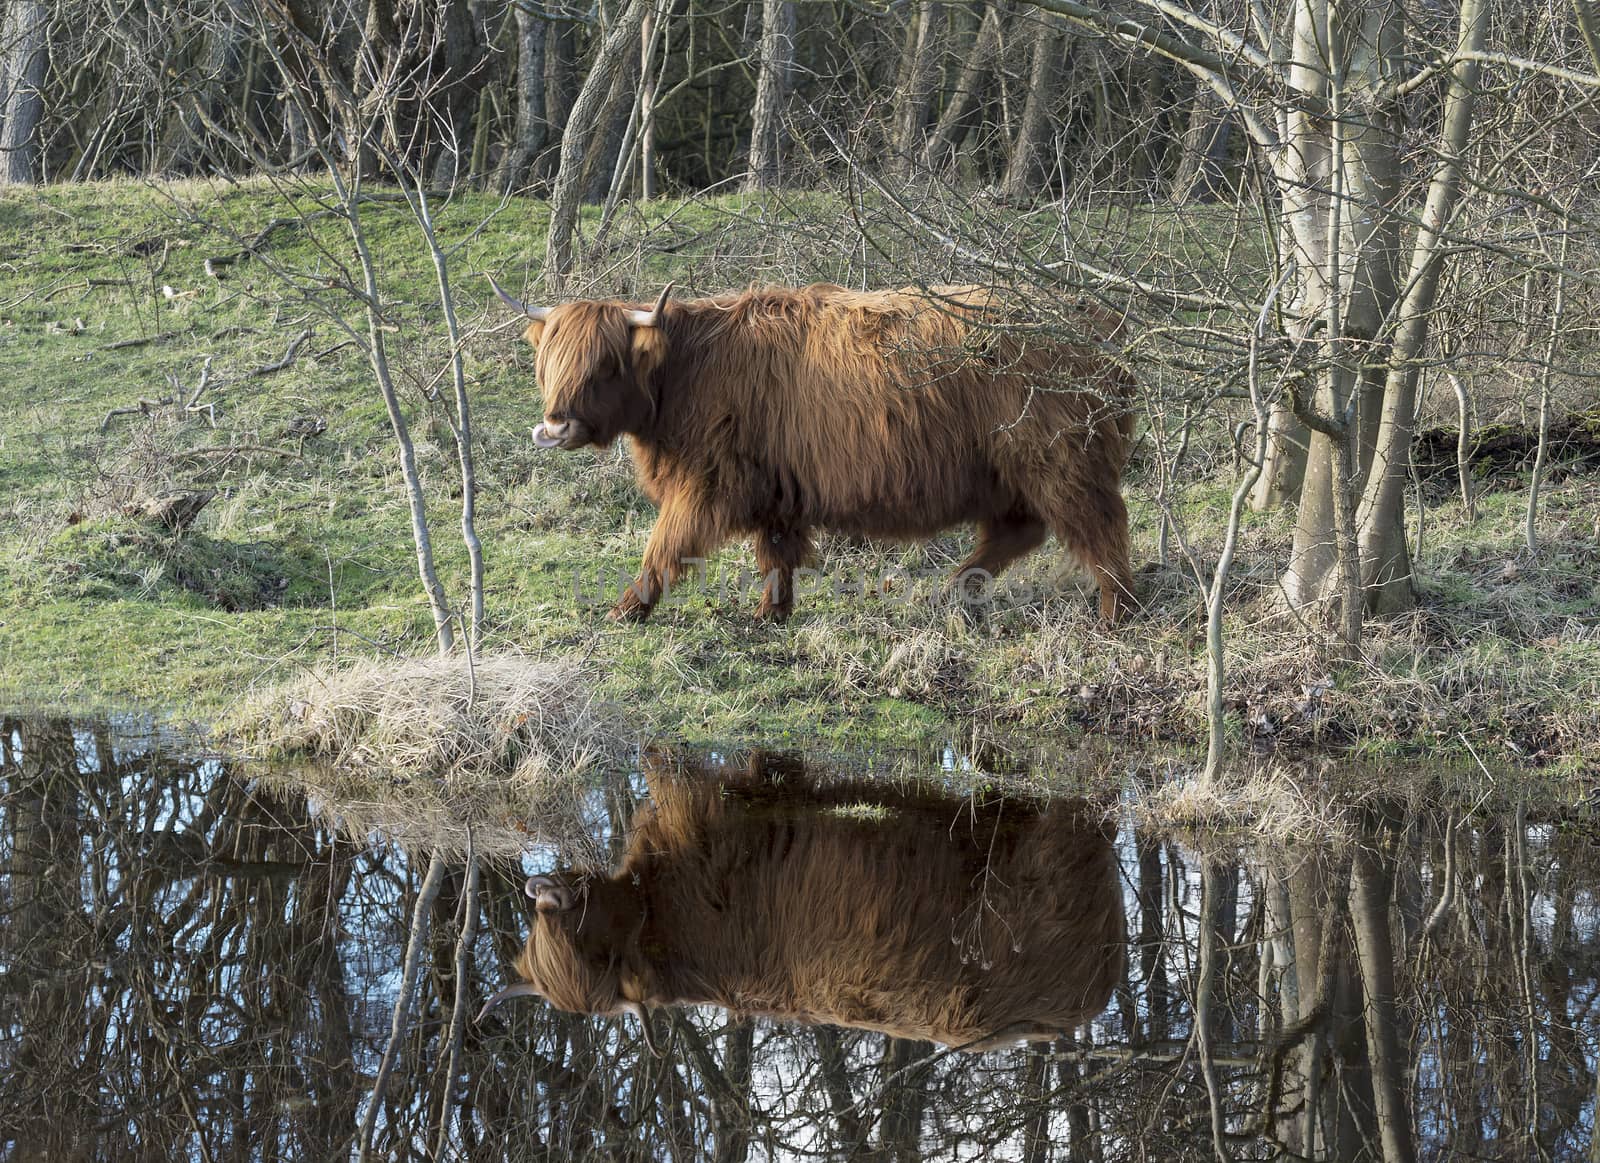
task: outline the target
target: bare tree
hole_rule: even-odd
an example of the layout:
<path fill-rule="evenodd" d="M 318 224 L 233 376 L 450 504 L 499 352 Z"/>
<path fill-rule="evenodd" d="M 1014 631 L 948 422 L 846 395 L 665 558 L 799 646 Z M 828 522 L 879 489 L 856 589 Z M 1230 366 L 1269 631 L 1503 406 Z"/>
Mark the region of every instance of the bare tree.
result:
<path fill-rule="evenodd" d="M 1040 13 L 1025 22 L 1032 39 L 1029 68 L 1021 116 L 1008 152 L 1005 172 L 1000 184 L 1003 196 L 1013 202 L 1027 202 L 1044 191 L 1052 175 L 1051 157 L 1055 136 L 1054 108 L 1058 100 L 1063 72 L 1068 67 L 1063 48 L 1065 37 L 1061 21 L 1047 13 Z"/>
<path fill-rule="evenodd" d="M 512 141 L 505 154 L 500 188 L 508 193 L 519 191 L 528 181 L 536 160 L 545 148 L 550 137 L 546 89 L 547 42 L 550 22 L 532 3 L 517 3 L 513 8 L 517 37 L 516 115 Z"/>
<path fill-rule="evenodd" d="M 938 0 L 919 0 L 907 22 L 893 98 L 891 136 L 898 155 L 905 160 L 920 158 L 938 79 L 941 30 L 945 17 L 944 5 Z"/>
<path fill-rule="evenodd" d="M 793 67 L 795 24 L 794 0 L 762 0 L 762 25 L 746 190 L 767 189 L 779 183 L 783 141 L 783 109 Z"/>
<path fill-rule="evenodd" d="M 0 184 L 30 184 L 42 181 L 41 135 L 44 117 L 43 91 L 49 54 L 49 14 L 45 0 L 9 0 L 0 10 Z"/>
<path fill-rule="evenodd" d="M 595 159 L 597 139 L 620 103 L 620 94 L 616 81 L 638 40 L 646 15 L 653 10 L 658 0 L 627 0 L 599 48 L 565 123 L 561 141 L 560 164 L 551 198 L 551 212 L 544 267 L 546 285 L 558 295 L 574 269 L 573 241 L 579 211 Z"/>

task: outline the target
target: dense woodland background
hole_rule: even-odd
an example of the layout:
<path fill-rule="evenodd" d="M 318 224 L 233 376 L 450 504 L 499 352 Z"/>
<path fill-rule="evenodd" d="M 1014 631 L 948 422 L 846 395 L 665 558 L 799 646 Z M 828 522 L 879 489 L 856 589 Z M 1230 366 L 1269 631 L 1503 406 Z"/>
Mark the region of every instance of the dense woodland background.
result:
<path fill-rule="evenodd" d="M 1415 144 L 1423 141 L 1440 114 L 1440 94 L 1425 83 L 1450 56 L 1463 7 L 1487 16 L 1482 61 L 1503 69 L 1480 82 L 1504 102 L 1473 137 L 1532 183 L 1501 182 L 1553 201 L 1594 162 L 1598 116 L 1581 91 L 1595 80 L 1593 15 L 1586 0 L 1461 5 L 1447 2 L 1263 3 L 1244 0 L 1121 0 L 1115 3 L 767 2 L 623 0 L 585 5 L 458 0 L 437 3 L 204 0 L 145 5 L 7 0 L 0 46 L 0 175 L 9 183 L 76 181 L 124 175 L 172 177 L 311 165 L 327 150 L 349 165 L 404 162 L 441 187 L 458 181 L 519 194 L 550 194 L 569 138 L 582 139 L 582 192 L 600 199 L 615 182 L 644 197 L 738 185 L 813 184 L 838 165 L 840 141 L 884 170 L 929 168 L 1025 201 L 1094 189 L 1101 196 L 1192 201 L 1259 193 L 1261 180 L 1237 111 L 1195 67 L 1230 68 L 1213 46 L 1231 46 L 1233 98 L 1245 98 L 1251 68 L 1292 62 L 1297 19 L 1371 26 L 1404 75 L 1395 111 Z M 349 116 L 374 117 L 392 103 L 405 139 L 363 155 Z"/>

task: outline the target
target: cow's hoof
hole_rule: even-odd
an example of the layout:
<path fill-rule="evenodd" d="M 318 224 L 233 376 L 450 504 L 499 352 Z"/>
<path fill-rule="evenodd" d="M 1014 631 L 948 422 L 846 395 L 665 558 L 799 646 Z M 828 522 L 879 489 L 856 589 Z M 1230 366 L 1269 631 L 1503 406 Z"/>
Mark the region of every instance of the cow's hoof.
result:
<path fill-rule="evenodd" d="M 637 623 L 645 621 L 650 615 L 653 608 L 630 596 L 617 603 L 608 613 L 608 619 L 615 622 Z"/>
<path fill-rule="evenodd" d="M 755 617 L 759 620 L 777 624 L 784 623 L 789 617 L 792 610 L 791 605 L 771 603 L 764 600 L 756 606 Z"/>

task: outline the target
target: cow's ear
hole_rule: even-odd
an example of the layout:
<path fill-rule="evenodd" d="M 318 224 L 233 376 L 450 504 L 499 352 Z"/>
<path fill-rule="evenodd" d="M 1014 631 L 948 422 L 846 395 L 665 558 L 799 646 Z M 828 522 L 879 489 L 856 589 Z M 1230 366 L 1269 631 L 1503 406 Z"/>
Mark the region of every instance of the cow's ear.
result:
<path fill-rule="evenodd" d="M 524 331 L 524 338 L 532 345 L 537 347 L 541 341 L 545 325 L 543 320 L 532 320 Z"/>
<path fill-rule="evenodd" d="M 641 383 L 646 382 L 665 360 L 668 350 L 667 338 L 662 328 L 655 326 L 636 326 L 630 328 L 633 369 Z"/>

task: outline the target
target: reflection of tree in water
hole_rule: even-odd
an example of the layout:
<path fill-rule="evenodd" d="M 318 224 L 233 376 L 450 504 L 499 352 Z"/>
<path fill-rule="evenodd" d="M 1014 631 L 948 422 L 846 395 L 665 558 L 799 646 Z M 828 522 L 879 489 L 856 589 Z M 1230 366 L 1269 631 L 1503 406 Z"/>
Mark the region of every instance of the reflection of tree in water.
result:
<path fill-rule="evenodd" d="M 1131 940 L 1128 974 L 1109 1011 L 1070 1042 L 971 1057 L 868 1033 L 734 1020 L 709 1007 L 655 1016 L 666 1057 L 645 1054 L 632 1024 L 563 1015 L 534 1002 L 465 1028 L 454 1086 L 445 1079 L 464 870 L 450 869 L 431 908 L 420 985 L 377 1119 L 376 1159 L 990 1158 L 1028 1160 L 1237 1159 L 1584 1158 L 1593 1121 L 1600 947 L 1595 910 L 1596 860 L 1583 836 L 1518 817 L 1370 811 L 1366 843 L 1355 853 L 1237 853 L 1204 859 L 1144 835 L 1121 841 Z M 0 1159 L 340 1159 L 354 1156 L 356 1132 L 388 1035 L 399 969 L 425 861 L 339 839 L 292 798 L 262 793 L 214 762 L 183 759 L 96 725 L 13 718 L 0 731 Z M 466 1005 L 505 983 L 526 927 L 519 871 L 486 865 Z M 610 797 L 618 825 L 635 805 L 621 786 Z"/>

